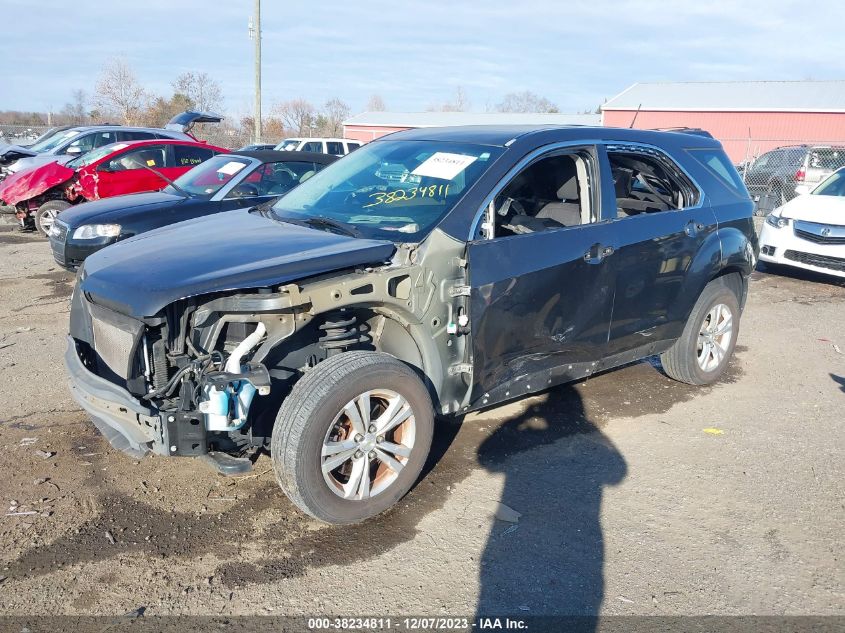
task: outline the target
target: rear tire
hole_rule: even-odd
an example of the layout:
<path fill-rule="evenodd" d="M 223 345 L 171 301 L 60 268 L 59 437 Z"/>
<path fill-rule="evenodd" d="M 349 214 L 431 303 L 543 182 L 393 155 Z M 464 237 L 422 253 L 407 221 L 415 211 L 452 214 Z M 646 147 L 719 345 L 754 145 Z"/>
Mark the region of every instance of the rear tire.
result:
<path fill-rule="evenodd" d="M 71 206 L 71 204 L 62 200 L 51 200 L 41 205 L 38 209 L 35 216 L 35 223 L 36 227 L 41 234 L 46 237 L 48 235 L 53 223 L 60 212 Z"/>
<path fill-rule="evenodd" d="M 281 488 L 296 506 L 316 519 L 333 524 L 357 523 L 385 511 L 399 501 L 415 483 L 429 454 L 434 426 L 434 410 L 428 390 L 411 367 L 385 353 L 355 351 L 336 355 L 318 364 L 296 383 L 279 410 L 271 438 L 271 452 L 274 470 Z M 389 423 L 402 419 L 393 426 Z"/>
<path fill-rule="evenodd" d="M 661 363 L 666 374 L 678 381 L 694 385 L 705 385 L 717 381 L 726 369 L 734 350 L 739 330 L 740 313 L 739 300 L 733 291 L 719 279 L 712 281 L 705 287 L 691 312 L 681 336 L 672 347 L 660 356 Z"/>

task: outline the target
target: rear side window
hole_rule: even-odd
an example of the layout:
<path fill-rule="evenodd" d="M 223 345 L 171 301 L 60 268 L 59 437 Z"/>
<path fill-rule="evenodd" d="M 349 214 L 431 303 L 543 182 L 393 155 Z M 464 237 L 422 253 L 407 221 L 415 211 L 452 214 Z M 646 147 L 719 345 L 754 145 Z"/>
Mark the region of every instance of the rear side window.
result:
<path fill-rule="evenodd" d="M 80 153 L 84 153 L 96 148 L 115 142 L 116 138 L 116 134 L 113 130 L 106 132 L 97 132 L 81 136 L 71 143 L 67 148 L 80 148 Z"/>
<path fill-rule="evenodd" d="M 623 218 L 641 214 L 668 211 L 686 208 L 696 205 L 700 196 L 698 190 L 690 181 L 676 163 L 663 153 L 650 148 L 637 146 L 608 146 L 608 156 L 616 195 L 617 217 Z"/>
<path fill-rule="evenodd" d="M 124 141 L 151 140 L 156 138 L 155 134 L 150 132 L 136 131 L 122 131 L 118 133 L 119 135 L 119 141 Z"/>
<path fill-rule="evenodd" d="M 303 151 L 312 152 L 323 153 L 323 149 L 322 142 L 318 141 L 312 141 L 304 144 L 301 150 Z"/>
<path fill-rule="evenodd" d="M 726 185 L 737 193 L 744 197 L 748 194 L 744 184 L 738 173 L 725 154 L 721 151 L 706 149 L 694 149 L 688 151 L 697 161 L 703 165 L 720 180 Z"/>
<path fill-rule="evenodd" d="M 360 143 L 353 143 L 351 142 L 347 144 L 348 150 L 350 152 L 354 151 L 360 147 Z"/>
<path fill-rule="evenodd" d="M 180 145 L 173 145 L 174 155 L 174 167 L 192 167 L 197 165 L 212 157 L 215 153 L 210 149 L 201 147 Z"/>

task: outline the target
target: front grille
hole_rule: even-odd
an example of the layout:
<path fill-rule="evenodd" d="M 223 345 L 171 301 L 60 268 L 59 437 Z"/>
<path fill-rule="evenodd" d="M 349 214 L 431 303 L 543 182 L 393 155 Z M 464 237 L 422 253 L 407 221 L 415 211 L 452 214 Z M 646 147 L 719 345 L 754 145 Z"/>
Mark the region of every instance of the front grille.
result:
<path fill-rule="evenodd" d="M 791 250 L 787 250 L 784 254 L 784 258 L 808 265 L 840 272 L 845 272 L 845 259 Z"/>
<path fill-rule="evenodd" d="M 841 245 L 845 244 L 845 226 L 841 226 L 799 221 L 794 221 L 794 234 L 800 238 L 817 244 L 834 245 Z"/>
<path fill-rule="evenodd" d="M 57 219 L 52 228 L 50 243 L 53 256 L 56 262 L 63 266 L 66 266 L 65 255 L 66 243 L 68 232 L 68 226 Z"/>

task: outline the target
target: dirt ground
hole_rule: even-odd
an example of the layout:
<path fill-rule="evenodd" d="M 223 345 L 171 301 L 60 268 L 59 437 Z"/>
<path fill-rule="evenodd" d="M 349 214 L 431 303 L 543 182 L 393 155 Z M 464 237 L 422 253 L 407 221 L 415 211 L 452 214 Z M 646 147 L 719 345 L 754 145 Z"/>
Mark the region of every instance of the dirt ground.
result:
<path fill-rule="evenodd" d="M 0 614 L 121 614 L 144 606 L 147 615 L 178 614 L 429 614 L 511 613 L 529 615 L 572 613 L 697 615 L 706 614 L 845 614 L 842 552 L 845 376 L 845 284 L 814 276 L 755 274 L 734 360 L 726 380 L 710 388 L 692 388 L 665 378 L 656 362 L 645 362 L 494 409 L 440 426 L 430 471 L 398 508 L 359 527 L 326 527 L 299 514 L 276 487 L 268 455 L 261 456 L 251 476 L 227 480 L 191 459 L 145 458 L 139 462 L 111 449 L 68 396 L 62 364 L 72 276 L 54 265 L 46 241 L 0 221 L 0 504 Z"/>

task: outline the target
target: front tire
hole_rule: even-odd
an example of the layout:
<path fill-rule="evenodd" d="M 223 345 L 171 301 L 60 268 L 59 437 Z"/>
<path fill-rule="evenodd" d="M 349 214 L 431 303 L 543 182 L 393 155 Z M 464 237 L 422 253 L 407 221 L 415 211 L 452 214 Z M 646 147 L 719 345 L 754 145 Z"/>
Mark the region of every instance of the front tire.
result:
<path fill-rule="evenodd" d="M 71 206 L 68 202 L 61 200 L 51 200 L 41 205 L 38 209 L 35 216 L 35 224 L 39 232 L 44 236 L 48 236 L 50 230 L 56 218 L 60 212 Z"/>
<path fill-rule="evenodd" d="M 404 363 L 384 353 L 355 351 L 339 354 L 320 363 L 298 381 L 280 408 L 272 434 L 271 451 L 274 470 L 281 488 L 296 506 L 316 519 L 333 524 L 357 523 L 385 511 L 401 499 L 417 481 L 430 449 L 434 424 L 434 410 L 429 392 L 414 370 Z"/>
<path fill-rule="evenodd" d="M 711 384 L 719 379 L 726 369 L 734 350 L 739 329 L 740 311 L 738 298 L 732 290 L 719 279 L 709 282 L 702 292 L 689 317 L 681 336 L 672 347 L 660 356 L 663 369 L 671 378 L 688 384 L 699 385 Z"/>

